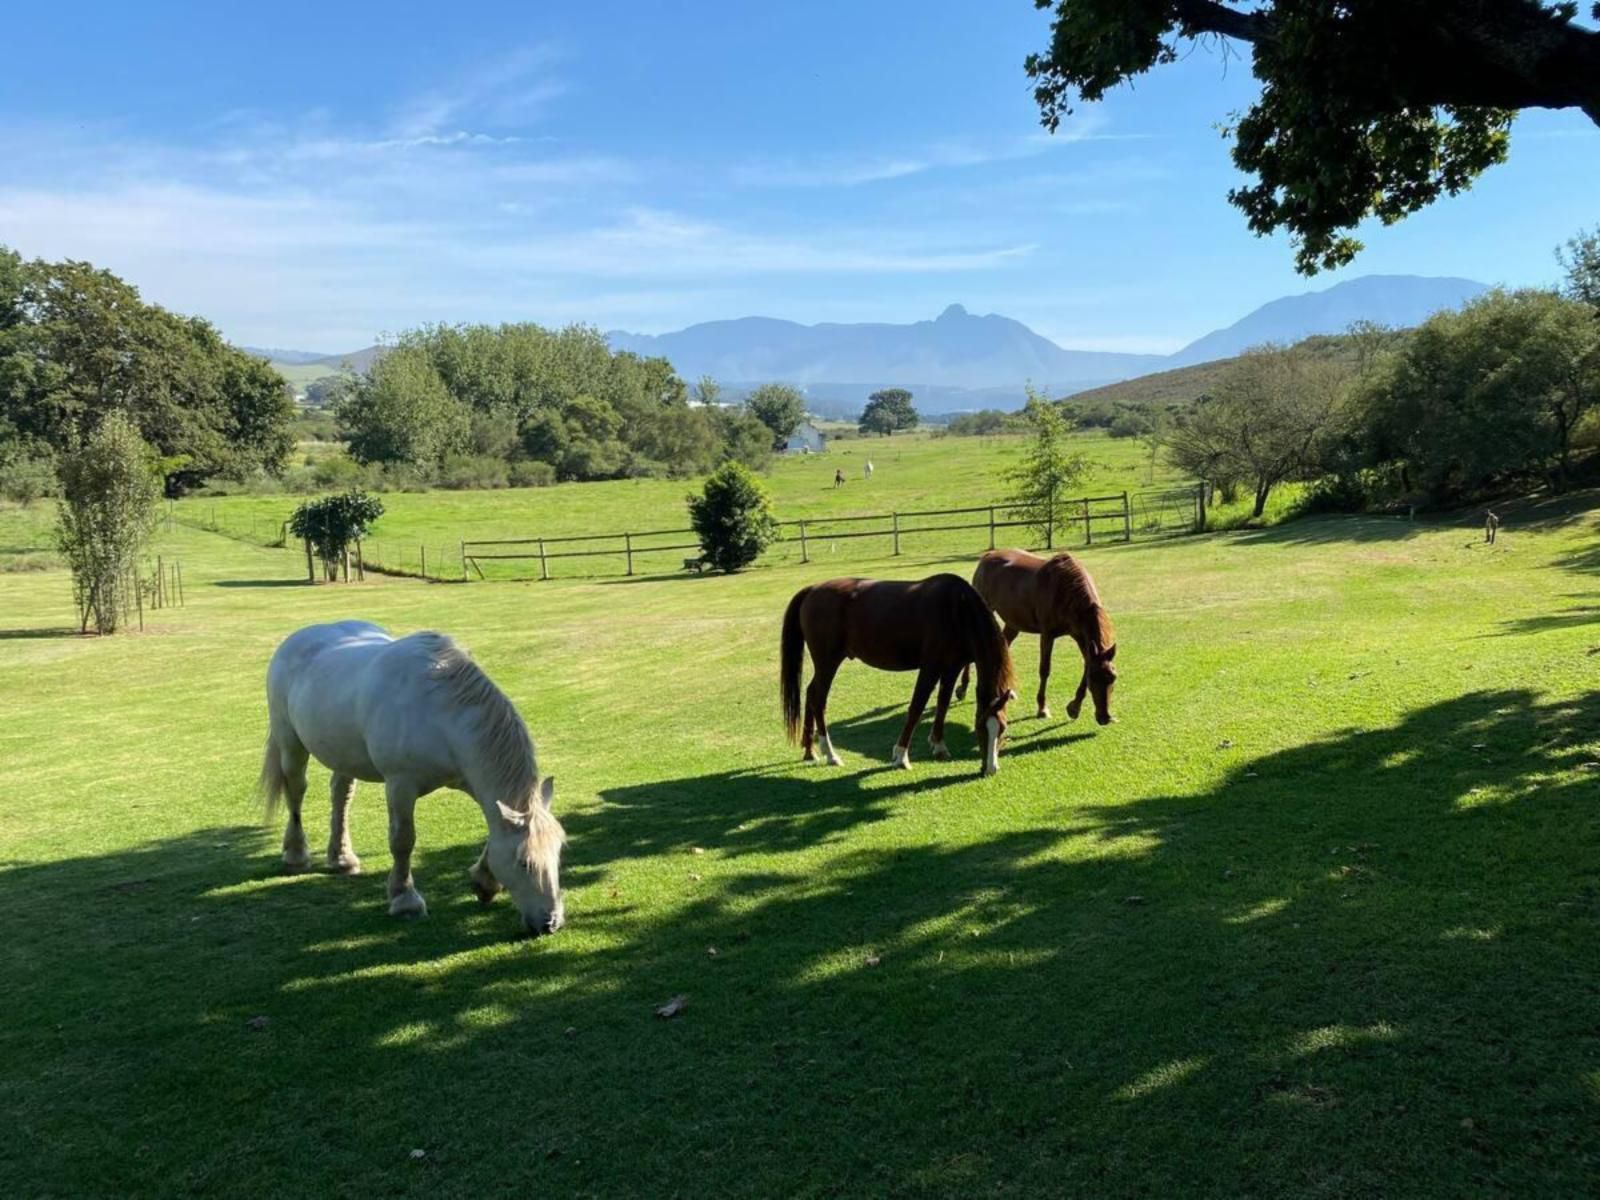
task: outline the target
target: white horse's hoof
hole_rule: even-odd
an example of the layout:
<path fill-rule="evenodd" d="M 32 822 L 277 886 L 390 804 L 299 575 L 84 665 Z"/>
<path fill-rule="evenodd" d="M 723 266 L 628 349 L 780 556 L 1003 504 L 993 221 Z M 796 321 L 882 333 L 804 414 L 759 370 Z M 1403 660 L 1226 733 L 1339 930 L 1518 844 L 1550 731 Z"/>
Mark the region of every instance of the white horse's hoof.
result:
<path fill-rule="evenodd" d="M 302 873 L 309 869 L 312 860 L 308 850 L 303 847 L 297 850 L 284 849 L 282 860 L 282 868 L 286 873 L 295 874 Z"/>
<path fill-rule="evenodd" d="M 952 756 L 945 743 L 941 742 L 930 742 L 930 746 L 932 758 L 937 761 L 950 761 Z"/>
<path fill-rule="evenodd" d="M 837 753 L 829 754 L 826 760 L 826 765 L 837 767 L 844 765 L 844 760 Z"/>
<path fill-rule="evenodd" d="M 892 756 L 892 765 L 905 770 L 911 770 L 911 764 L 908 748 L 897 744 L 894 748 Z"/>
<path fill-rule="evenodd" d="M 360 875 L 362 871 L 362 864 L 360 859 L 353 855 L 341 855 L 337 853 L 331 853 L 328 857 L 328 866 L 331 871 L 337 874 L 352 876 Z"/>
<path fill-rule="evenodd" d="M 1040 706 L 1037 711 L 1037 718 L 1043 720 L 1049 720 L 1052 714 L 1048 706 Z"/>
<path fill-rule="evenodd" d="M 408 889 L 391 899 L 388 908 L 389 915 L 396 917 L 422 917 L 427 915 L 426 905 L 420 894 L 414 889 Z"/>

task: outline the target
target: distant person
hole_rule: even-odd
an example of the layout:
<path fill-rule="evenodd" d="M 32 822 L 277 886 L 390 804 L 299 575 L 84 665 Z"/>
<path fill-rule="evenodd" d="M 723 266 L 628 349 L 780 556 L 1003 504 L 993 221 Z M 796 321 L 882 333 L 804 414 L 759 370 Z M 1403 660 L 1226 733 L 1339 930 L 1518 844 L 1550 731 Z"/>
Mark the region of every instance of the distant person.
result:
<path fill-rule="evenodd" d="M 1500 518 L 1492 511 L 1486 511 L 1485 532 L 1485 542 L 1491 545 L 1495 543 L 1498 529 L 1500 525 Z"/>
<path fill-rule="evenodd" d="M 835 488 L 842 487 L 846 481 L 842 468 L 836 468 L 834 483 Z"/>
<path fill-rule="evenodd" d="M 873 474 L 873 465 L 869 458 L 864 465 L 864 477 L 866 480 L 870 480 Z"/>

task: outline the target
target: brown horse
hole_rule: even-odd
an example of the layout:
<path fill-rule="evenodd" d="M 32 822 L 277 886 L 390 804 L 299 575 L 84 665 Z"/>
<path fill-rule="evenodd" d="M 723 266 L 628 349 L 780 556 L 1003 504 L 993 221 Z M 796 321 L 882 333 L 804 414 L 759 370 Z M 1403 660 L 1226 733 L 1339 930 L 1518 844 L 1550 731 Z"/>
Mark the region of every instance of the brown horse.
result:
<path fill-rule="evenodd" d="M 804 588 L 794 595 L 784 615 L 781 639 L 781 697 L 790 741 L 801 734 L 802 716 L 800 686 L 804 648 L 810 648 L 814 675 L 806 691 L 802 743 L 805 761 L 815 761 L 814 736 L 830 766 L 842 764 L 830 741 L 826 720 L 827 697 L 837 670 L 846 658 L 856 658 L 882 671 L 919 671 L 903 730 L 892 753 L 895 766 L 910 768 L 909 742 L 936 683 L 939 693 L 930 745 L 935 759 L 950 758 L 944 743 L 944 721 L 957 678 L 969 664 L 977 663 L 976 731 L 983 754 L 982 775 L 994 775 L 1006 724 L 1006 705 L 1016 696 L 1009 650 L 981 596 L 959 575 L 943 574 L 912 582 L 841 578 Z"/>
<path fill-rule="evenodd" d="M 1049 717 L 1046 690 L 1055 638 L 1071 636 L 1083 654 L 1084 670 L 1075 695 L 1066 708 L 1069 718 L 1078 718 L 1086 691 L 1092 694 L 1097 722 L 1102 725 L 1111 723 L 1110 698 L 1117 677 L 1113 662 L 1116 652 L 1115 632 L 1090 576 L 1072 556 L 1063 552 L 1047 559 L 1022 550 L 989 551 L 981 557 L 973 577 L 973 585 L 1004 623 L 1004 636 L 1008 646 L 1020 632 L 1040 634 L 1040 682 L 1037 696 L 1038 716 Z M 965 671 L 956 698 L 963 699 L 968 685 Z"/>

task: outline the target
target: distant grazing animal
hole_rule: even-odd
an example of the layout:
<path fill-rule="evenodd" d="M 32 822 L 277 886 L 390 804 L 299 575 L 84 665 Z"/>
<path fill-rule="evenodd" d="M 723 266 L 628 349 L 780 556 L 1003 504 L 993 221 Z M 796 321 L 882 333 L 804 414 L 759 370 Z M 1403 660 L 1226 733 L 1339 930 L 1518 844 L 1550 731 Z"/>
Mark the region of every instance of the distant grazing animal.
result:
<path fill-rule="evenodd" d="M 834 483 L 835 488 L 845 485 L 846 480 L 842 468 L 836 468 Z"/>
<path fill-rule="evenodd" d="M 816 760 L 815 739 L 819 739 L 823 758 L 831 765 L 842 765 L 830 739 L 826 719 L 827 698 L 836 672 L 847 657 L 884 671 L 919 671 L 903 730 L 893 750 L 893 764 L 909 769 L 909 742 L 936 683 L 940 690 L 930 742 L 934 759 L 950 758 L 944 742 L 944 723 L 955 681 L 967 664 L 977 663 L 977 712 L 975 728 L 982 754 L 982 775 L 994 775 L 1006 726 L 1006 706 L 1015 696 L 1010 653 L 982 598 L 960 576 L 942 574 L 912 582 L 841 578 L 804 588 L 794 595 L 784 615 L 781 638 L 781 696 L 790 740 L 802 734 L 801 681 L 803 650 L 809 648 L 815 672 L 805 694 L 802 745 L 806 762 Z"/>
<path fill-rule="evenodd" d="M 1493 511 L 1486 511 L 1485 540 L 1488 544 L 1495 544 L 1498 529 L 1501 523 L 1499 517 Z"/>
<path fill-rule="evenodd" d="M 1009 646 L 1020 632 L 1040 634 L 1040 679 L 1036 709 L 1040 718 L 1049 717 L 1046 694 L 1054 640 L 1062 636 L 1072 636 L 1083 655 L 1084 670 L 1075 695 L 1067 707 L 1068 717 L 1077 719 L 1087 690 L 1092 695 L 1098 724 L 1111 723 L 1110 700 L 1115 680 L 1116 639 L 1113 627 L 1087 571 L 1066 552 L 1047 559 L 1023 550 L 993 550 L 982 555 L 973 577 L 973 585 L 1004 623 L 1004 637 Z M 957 698 L 964 698 L 968 678 L 964 671 Z"/>
<path fill-rule="evenodd" d="M 868 459 L 864 465 L 864 477 L 867 481 L 871 479 L 874 471 L 873 463 Z"/>
<path fill-rule="evenodd" d="M 334 871 L 356 875 L 361 869 L 349 837 L 348 812 L 357 780 L 385 783 L 393 864 L 388 883 L 391 916 L 425 915 L 426 905 L 413 884 L 410 862 L 415 839 L 413 816 L 416 799 L 445 786 L 464 791 L 480 804 L 489 829 L 486 847 L 469 873 L 472 889 L 485 904 L 505 886 L 530 934 L 555 932 L 565 921 L 558 876 L 564 832 L 552 814 L 553 778 L 539 779 L 532 740 L 516 709 L 462 648 L 441 633 L 421 632 L 399 639 L 363 620 L 305 627 L 289 636 L 272 656 L 267 677 L 269 732 L 260 780 L 270 813 L 284 796 L 290 811 L 283 843 L 283 867 L 293 873 L 311 864 L 301 817 L 308 758 L 313 756 L 331 771 L 332 819 L 327 861 Z"/>

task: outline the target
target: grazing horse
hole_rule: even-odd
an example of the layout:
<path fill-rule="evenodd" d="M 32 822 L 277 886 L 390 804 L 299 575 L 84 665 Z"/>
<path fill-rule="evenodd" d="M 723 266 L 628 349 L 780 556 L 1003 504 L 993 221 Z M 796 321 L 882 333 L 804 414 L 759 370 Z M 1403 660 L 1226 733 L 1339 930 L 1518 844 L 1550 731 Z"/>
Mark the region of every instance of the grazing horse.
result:
<path fill-rule="evenodd" d="M 1110 700 L 1117 673 L 1113 664 L 1116 652 L 1115 632 L 1090 576 L 1072 556 L 1063 552 L 1047 559 L 1022 550 L 987 551 L 979 560 L 972 584 L 1004 623 L 1004 636 L 1008 646 L 1020 632 L 1040 634 L 1040 680 L 1037 698 L 1038 717 L 1049 717 L 1046 690 L 1055 638 L 1071 636 L 1081 651 L 1085 667 L 1075 695 L 1067 707 L 1068 717 L 1077 719 L 1087 690 L 1092 695 L 1098 724 L 1111 723 Z M 965 671 L 956 698 L 964 698 L 968 681 Z"/>
<path fill-rule="evenodd" d="M 410 862 L 415 840 L 413 815 L 416 799 L 444 786 L 463 790 L 480 804 L 488 827 L 487 844 L 469 875 L 474 892 L 486 904 L 504 885 L 530 934 L 554 932 L 565 920 L 557 876 L 564 832 L 552 814 L 553 778 L 539 779 L 532 740 L 516 709 L 462 648 L 441 633 L 420 632 L 397 640 L 377 626 L 360 620 L 305 627 L 289 636 L 272 656 L 267 675 L 269 730 L 260 781 L 269 816 L 284 796 L 290 811 L 283 843 L 283 867 L 292 873 L 311 864 L 301 817 L 309 756 L 331 770 L 332 813 L 327 865 L 339 873 L 360 873 L 346 823 L 357 780 L 385 783 L 393 866 L 387 883 L 391 916 L 425 915 L 427 906 L 413 884 Z"/>
<path fill-rule="evenodd" d="M 913 582 L 841 578 L 804 588 L 793 596 L 784 615 L 781 638 L 781 697 L 790 741 L 802 733 L 801 682 L 803 649 L 810 648 L 814 674 L 805 694 L 802 746 L 805 761 L 815 761 L 814 737 L 819 739 L 823 758 L 829 765 L 842 765 L 830 739 L 826 721 L 827 696 L 837 670 L 846 658 L 856 658 L 882 671 L 919 671 L 903 730 L 893 750 L 894 765 L 909 769 L 909 742 L 936 683 L 940 690 L 930 742 L 934 759 L 948 759 L 943 726 L 954 686 L 965 665 L 978 664 L 976 731 L 983 756 L 982 775 L 997 773 L 999 749 L 1006 727 L 1006 706 L 1015 695 L 1010 653 L 981 597 L 959 576 L 944 574 Z"/>
<path fill-rule="evenodd" d="M 843 487 L 846 481 L 842 468 L 836 468 L 834 483 L 834 488 Z"/>
<path fill-rule="evenodd" d="M 871 480 L 874 470 L 873 464 L 870 459 L 864 463 L 864 479 Z"/>

